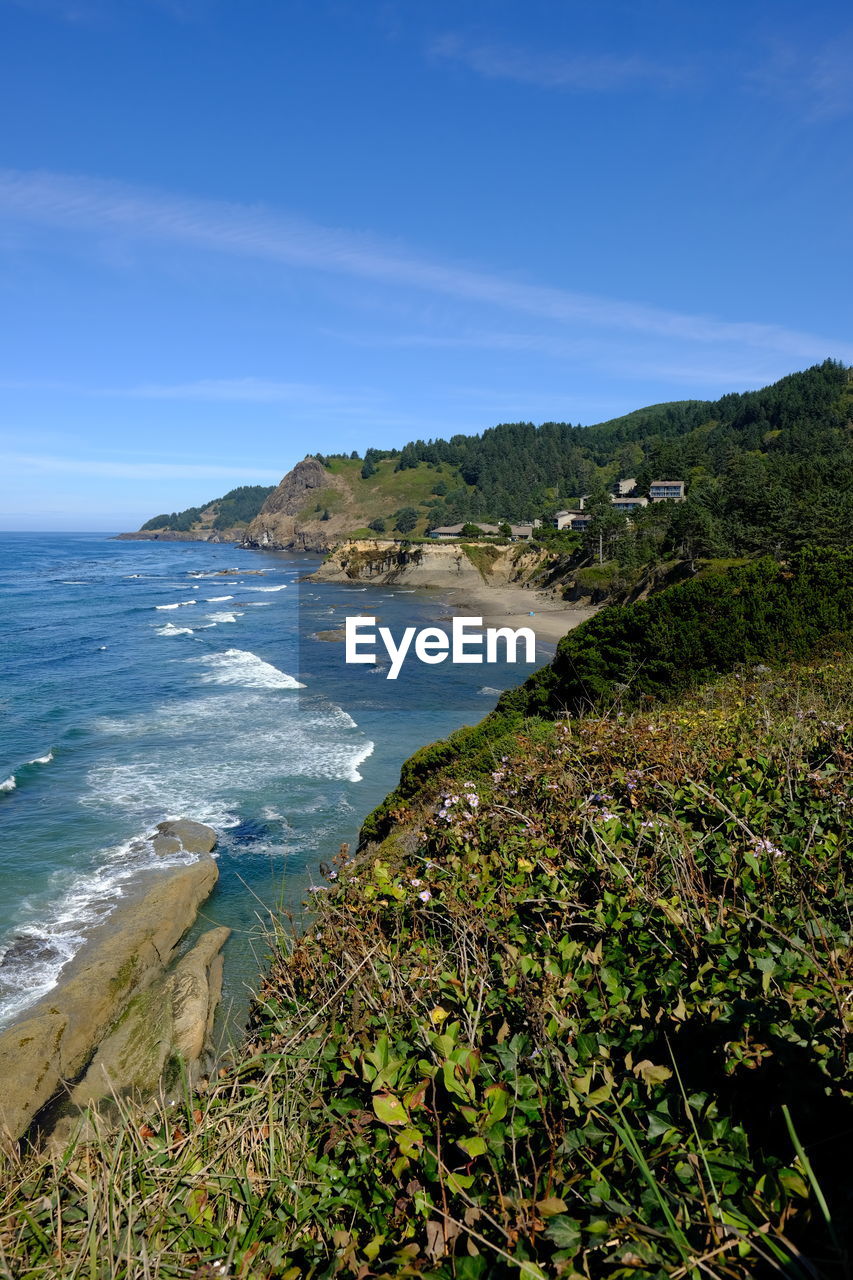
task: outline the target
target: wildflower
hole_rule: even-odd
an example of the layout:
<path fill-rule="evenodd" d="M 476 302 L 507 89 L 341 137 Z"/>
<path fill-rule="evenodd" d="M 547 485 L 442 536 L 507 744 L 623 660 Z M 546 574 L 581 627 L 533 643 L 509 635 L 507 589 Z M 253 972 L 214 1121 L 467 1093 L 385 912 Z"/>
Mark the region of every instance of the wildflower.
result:
<path fill-rule="evenodd" d="M 430 891 L 425 889 L 418 894 L 418 898 L 425 903 L 431 900 L 432 895 L 431 895 Z"/>
<path fill-rule="evenodd" d="M 752 842 L 755 852 L 768 854 L 776 858 L 783 856 L 783 851 L 766 838 L 755 838 Z"/>
<path fill-rule="evenodd" d="M 476 808 L 479 804 L 479 796 L 475 793 L 471 793 L 466 796 L 468 803 L 471 808 Z"/>
<path fill-rule="evenodd" d="M 413 878 L 410 882 L 411 885 L 416 888 L 420 886 L 422 882 L 419 878 Z"/>
<path fill-rule="evenodd" d="M 311 885 L 309 888 L 309 892 L 314 893 L 320 893 L 328 890 L 328 886 L 316 885 Z"/>

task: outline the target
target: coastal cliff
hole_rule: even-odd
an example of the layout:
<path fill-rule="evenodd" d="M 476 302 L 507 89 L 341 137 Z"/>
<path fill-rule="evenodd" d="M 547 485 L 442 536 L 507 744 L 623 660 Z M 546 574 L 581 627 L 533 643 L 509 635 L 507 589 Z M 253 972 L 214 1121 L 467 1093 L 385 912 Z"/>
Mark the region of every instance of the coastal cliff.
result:
<path fill-rule="evenodd" d="M 309 580 L 321 582 L 369 581 L 380 584 L 403 583 L 412 587 L 435 588 L 478 588 L 485 583 L 492 586 L 521 585 L 527 582 L 543 563 L 544 553 L 518 545 L 499 546 L 482 543 L 424 543 L 407 546 L 395 541 L 379 539 L 348 540 L 334 547 L 325 561 Z"/>

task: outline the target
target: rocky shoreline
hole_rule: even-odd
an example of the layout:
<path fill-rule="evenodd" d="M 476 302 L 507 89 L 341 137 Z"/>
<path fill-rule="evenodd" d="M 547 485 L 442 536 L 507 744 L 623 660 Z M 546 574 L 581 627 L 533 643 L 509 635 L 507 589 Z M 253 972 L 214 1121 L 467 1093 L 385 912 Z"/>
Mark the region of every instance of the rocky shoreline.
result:
<path fill-rule="evenodd" d="M 161 856 L 184 852 L 195 856 L 195 861 L 142 874 L 128 897 L 96 931 L 67 967 L 58 985 L 0 1035 L 0 1144 L 9 1146 L 32 1128 L 61 1142 L 82 1122 L 89 1107 L 124 1095 L 155 1095 L 160 1083 L 183 1064 L 192 1080 L 204 1069 L 215 1009 L 222 989 L 222 948 L 231 930 L 219 928 L 208 930 L 184 956 L 178 946 L 218 880 L 218 867 L 211 855 L 217 840 L 214 829 L 188 820 L 159 823 L 151 842 Z"/>

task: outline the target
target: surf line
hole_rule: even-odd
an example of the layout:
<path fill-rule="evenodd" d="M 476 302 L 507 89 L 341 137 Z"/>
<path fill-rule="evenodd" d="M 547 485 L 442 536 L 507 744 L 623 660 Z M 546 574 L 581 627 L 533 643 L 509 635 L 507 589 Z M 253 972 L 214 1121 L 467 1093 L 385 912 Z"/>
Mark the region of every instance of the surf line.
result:
<path fill-rule="evenodd" d="M 441 663 L 449 659 L 455 664 L 495 663 L 502 660 L 513 664 L 521 660 L 527 663 L 535 663 L 536 637 L 531 628 L 490 627 L 483 630 L 483 617 L 456 617 L 452 619 L 450 637 L 443 629 L 433 626 L 418 629 L 413 626 L 405 628 L 398 643 L 388 627 L 376 627 L 376 618 L 369 616 L 347 617 L 345 627 L 345 660 L 347 664 L 376 664 L 377 635 L 392 662 L 385 678 L 396 680 L 414 642 L 414 655 L 420 662 L 430 665 Z M 518 657 L 519 643 L 524 642 L 524 659 Z M 498 642 L 503 641 L 503 660 L 498 655 Z M 374 646 L 368 651 L 363 651 L 367 645 Z"/>

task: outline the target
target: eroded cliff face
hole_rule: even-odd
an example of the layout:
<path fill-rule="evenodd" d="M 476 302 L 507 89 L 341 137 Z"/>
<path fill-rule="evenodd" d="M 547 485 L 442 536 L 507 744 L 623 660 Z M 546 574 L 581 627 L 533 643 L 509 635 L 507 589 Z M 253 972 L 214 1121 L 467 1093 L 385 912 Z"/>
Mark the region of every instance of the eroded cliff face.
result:
<path fill-rule="evenodd" d="M 331 473 L 315 458 L 308 456 L 291 470 L 265 502 L 258 515 L 245 529 L 244 545 L 257 548 L 326 551 L 335 543 L 351 523 L 345 510 L 330 512 L 327 519 L 321 518 L 333 499 L 346 508 L 348 493 L 346 484 Z"/>
<path fill-rule="evenodd" d="M 310 578 L 315 581 L 347 581 L 362 580 L 388 584 L 403 583 L 415 587 L 449 588 L 486 585 L 499 586 L 526 581 L 541 563 L 542 553 L 518 546 L 499 547 L 488 545 L 473 546 L 467 551 L 460 543 L 423 543 L 404 548 L 399 543 L 380 539 L 372 540 L 348 540 L 335 547 L 321 567 Z"/>

